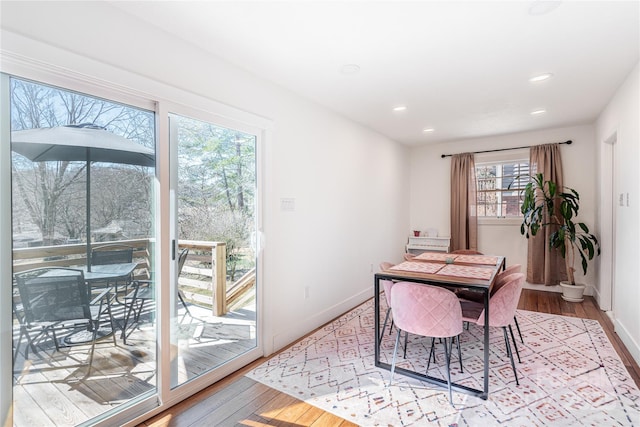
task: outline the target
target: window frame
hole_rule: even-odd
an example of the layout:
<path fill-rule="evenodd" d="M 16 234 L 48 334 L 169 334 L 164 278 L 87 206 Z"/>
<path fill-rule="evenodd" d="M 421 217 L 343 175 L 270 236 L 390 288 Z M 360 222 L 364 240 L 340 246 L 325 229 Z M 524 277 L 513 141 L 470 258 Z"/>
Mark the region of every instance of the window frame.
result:
<path fill-rule="evenodd" d="M 477 173 L 479 168 L 489 166 L 501 166 L 511 164 L 526 163 L 528 166 L 530 162 L 528 149 L 519 149 L 504 153 L 497 153 L 477 155 L 475 164 L 476 170 L 476 199 L 480 193 L 502 192 L 507 191 L 503 189 L 489 190 L 480 190 L 480 181 Z M 520 225 L 522 221 L 522 214 L 516 215 L 482 216 L 478 209 L 477 214 L 478 223 L 481 225 L 503 225 L 507 224 Z"/>

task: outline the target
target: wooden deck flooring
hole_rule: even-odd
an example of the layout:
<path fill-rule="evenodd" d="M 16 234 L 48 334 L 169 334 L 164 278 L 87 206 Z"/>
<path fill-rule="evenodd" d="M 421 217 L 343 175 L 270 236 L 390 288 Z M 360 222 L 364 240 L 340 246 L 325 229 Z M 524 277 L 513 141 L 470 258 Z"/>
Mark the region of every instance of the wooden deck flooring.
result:
<path fill-rule="evenodd" d="M 271 426 L 294 427 L 308 426 L 321 427 L 346 427 L 354 424 L 285 394 L 245 377 L 245 373 L 267 360 L 266 358 L 261 358 L 248 366 L 139 425 L 138 427 L 192 427 L 208 425 L 223 426 Z M 636 384 L 640 387 L 640 368 L 613 330 L 613 324 L 606 314 L 599 309 L 592 297 L 587 297 L 583 303 L 569 303 L 564 301 L 558 293 L 524 289 L 520 300 L 519 309 L 598 320 L 607 334 L 610 340 Z"/>
<path fill-rule="evenodd" d="M 115 346 L 111 336 L 99 340 L 96 344 L 90 375 L 86 375 L 88 367 L 89 344 L 61 347 L 61 351 L 56 351 L 52 342 L 46 342 L 35 356 L 29 351 L 29 359 L 24 359 L 24 342 L 14 365 L 14 426 L 78 425 L 145 393 L 155 393 L 156 383 L 156 340 L 153 322 L 144 322 L 129 335 L 125 345 L 117 332 Z M 186 316 L 180 324 L 178 334 L 178 381 L 182 383 L 255 347 L 255 315 L 248 311 L 228 313 L 226 317 L 212 317 L 209 310 L 191 305 L 190 309 L 195 317 Z"/>

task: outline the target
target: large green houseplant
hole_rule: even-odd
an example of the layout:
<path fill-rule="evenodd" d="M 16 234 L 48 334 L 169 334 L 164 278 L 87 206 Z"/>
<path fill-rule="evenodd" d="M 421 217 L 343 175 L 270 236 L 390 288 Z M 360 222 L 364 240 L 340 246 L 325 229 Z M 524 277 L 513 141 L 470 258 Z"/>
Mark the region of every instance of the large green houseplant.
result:
<path fill-rule="evenodd" d="M 565 262 L 568 281 L 568 285 L 576 286 L 574 274 L 575 270 L 574 265 L 576 258 L 580 257 L 583 274 L 587 274 L 588 262 L 600 253 L 600 245 L 595 235 L 590 232 L 588 226 L 582 222 L 577 222 L 576 218 L 578 214 L 580 198 L 578 193 L 573 189 L 566 187 L 559 187 L 554 181 L 544 180 L 543 174 L 536 174 L 529 183 L 525 186 L 523 204 L 521 210 L 524 216 L 520 231 L 527 238 L 534 236 L 542 229 L 550 227 L 549 246 L 559 251 Z M 577 296 L 564 296 L 568 300 L 582 300 L 582 292 Z"/>

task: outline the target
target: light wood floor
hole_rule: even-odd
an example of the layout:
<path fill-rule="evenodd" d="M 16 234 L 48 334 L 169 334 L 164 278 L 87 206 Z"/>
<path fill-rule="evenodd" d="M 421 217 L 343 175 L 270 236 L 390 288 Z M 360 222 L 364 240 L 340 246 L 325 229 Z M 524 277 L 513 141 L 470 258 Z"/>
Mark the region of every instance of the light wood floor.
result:
<path fill-rule="evenodd" d="M 262 358 L 248 366 L 140 425 L 155 427 L 172 426 L 181 427 L 206 425 L 225 426 L 277 426 L 290 427 L 307 426 L 322 427 L 353 426 L 354 424 L 245 377 L 243 374 L 268 359 Z M 569 303 L 564 301 L 558 293 L 547 292 L 524 289 L 519 304 L 519 309 L 598 320 L 602 326 L 636 384 L 640 387 L 640 369 L 613 330 L 613 324 L 606 314 L 599 309 L 592 297 L 587 297 L 583 303 Z"/>

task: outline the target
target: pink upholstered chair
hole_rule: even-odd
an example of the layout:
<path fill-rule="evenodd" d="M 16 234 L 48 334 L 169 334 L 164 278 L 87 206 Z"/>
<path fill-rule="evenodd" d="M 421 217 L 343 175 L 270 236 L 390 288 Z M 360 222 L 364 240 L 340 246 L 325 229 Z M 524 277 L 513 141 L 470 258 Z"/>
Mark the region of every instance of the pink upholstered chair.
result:
<path fill-rule="evenodd" d="M 501 327 L 503 331 L 507 353 L 509 355 L 516 382 L 516 384 L 519 384 L 507 329 L 515 315 L 521 292 L 524 281 L 524 274 L 520 273 L 515 273 L 504 277 L 502 286 L 490 297 L 489 304 L 489 327 Z M 484 327 L 484 309 L 483 304 L 472 302 L 462 302 L 461 304 L 464 321 L 472 322 Z M 511 330 L 511 337 L 519 360 L 520 360 L 513 332 Z"/>
<path fill-rule="evenodd" d="M 403 256 L 405 260 L 405 261 L 409 261 L 413 260 L 416 256 L 416 254 L 409 253 L 405 253 Z"/>
<path fill-rule="evenodd" d="M 490 293 L 490 297 L 496 293 L 505 283 L 505 278 L 512 274 L 521 272 L 521 264 L 515 264 L 508 267 L 497 275 L 495 283 Z M 456 291 L 456 294 L 464 305 L 464 301 L 471 301 L 483 304 L 483 297 L 481 293 L 463 289 Z M 517 329 L 521 341 L 524 345 L 523 337 L 515 314 L 513 319 Z"/>
<path fill-rule="evenodd" d="M 453 292 L 439 287 L 406 282 L 400 282 L 394 284 L 391 290 L 391 307 L 393 312 L 395 324 L 398 329 L 391 367 L 390 386 L 393 381 L 397 352 L 401 331 L 428 337 L 432 337 L 432 353 L 433 351 L 433 339 L 438 338 L 444 339 L 445 356 L 447 367 L 447 380 L 450 402 L 452 402 L 450 366 L 451 340 L 462 333 L 462 312 L 459 300 Z M 458 344 L 458 356 L 461 361 L 460 347 Z"/>

